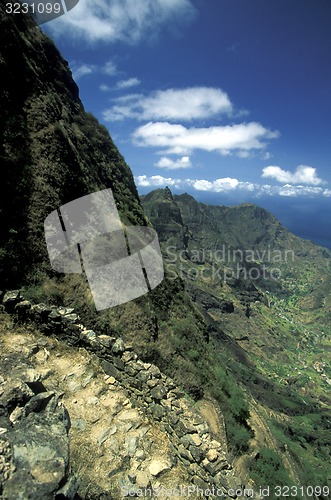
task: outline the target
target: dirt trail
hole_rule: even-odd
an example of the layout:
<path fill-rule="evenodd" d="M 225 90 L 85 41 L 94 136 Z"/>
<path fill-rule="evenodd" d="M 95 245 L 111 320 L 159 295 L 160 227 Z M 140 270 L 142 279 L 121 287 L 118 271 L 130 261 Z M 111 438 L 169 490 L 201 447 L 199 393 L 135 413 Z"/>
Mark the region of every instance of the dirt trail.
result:
<path fill-rule="evenodd" d="M 296 484 L 300 484 L 300 480 L 297 473 L 289 452 L 280 448 L 270 429 L 267 424 L 263 415 L 264 411 L 262 406 L 252 397 L 250 397 L 250 417 L 248 422 L 254 433 L 254 437 L 250 440 L 248 453 L 241 456 L 234 462 L 234 467 L 238 474 L 249 481 L 249 475 L 248 473 L 250 461 L 262 447 L 267 447 L 271 449 L 280 456 L 291 478 Z M 217 404 L 210 399 L 203 399 L 197 403 L 198 410 L 209 425 L 213 437 L 223 444 L 227 449 L 227 442 L 225 425 L 222 415 L 217 409 Z"/>
<path fill-rule="evenodd" d="M 216 404 L 210 399 L 205 398 L 197 402 L 196 406 L 202 416 L 206 421 L 210 429 L 212 437 L 221 443 L 224 447 L 223 449 L 227 451 L 227 441 L 224 420 L 222 415 L 218 409 Z"/>

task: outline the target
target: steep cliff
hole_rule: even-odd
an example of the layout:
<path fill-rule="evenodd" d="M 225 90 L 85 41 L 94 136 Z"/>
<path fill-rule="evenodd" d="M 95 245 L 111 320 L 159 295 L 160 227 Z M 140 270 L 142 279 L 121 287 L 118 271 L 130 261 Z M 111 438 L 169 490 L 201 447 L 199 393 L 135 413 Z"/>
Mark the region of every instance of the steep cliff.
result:
<path fill-rule="evenodd" d="M 17 285 L 27 281 L 49 268 L 43 232 L 43 223 L 46 216 L 63 204 L 86 194 L 106 188 L 112 188 L 119 210 L 124 222 L 146 225 L 131 171 L 118 151 L 107 131 L 92 115 L 86 113 L 80 100 L 77 86 L 73 80 L 67 63 L 61 56 L 50 39 L 43 34 L 33 20 L 23 14 L 11 15 L 5 13 L 5 3 L 0 5 L 0 69 L 1 73 L 0 90 L 0 162 L 1 166 L 0 209 L 1 244 L 0 267 L 0 279 L 3 284 Z"/>

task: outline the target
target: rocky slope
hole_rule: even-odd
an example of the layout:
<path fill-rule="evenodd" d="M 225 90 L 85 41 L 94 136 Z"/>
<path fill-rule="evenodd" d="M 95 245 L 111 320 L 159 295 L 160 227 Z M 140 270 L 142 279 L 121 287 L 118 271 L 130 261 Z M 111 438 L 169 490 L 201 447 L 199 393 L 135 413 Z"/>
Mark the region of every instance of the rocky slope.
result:
<path fill-rule="evenodd" d="M 32 498 L 36 500 L 68 498 L 108 498 L 118 499 L 136 495 L 141 496 L 150 489 L 163 498 L 173 498 L 173 491 L 190 488 L 192 498 L 199 497 L 198 491 L 214 489 L 225 498 L 236 498 L 235 491 L 244 487 L 243 481 L 235 475 L 226 452 L 226 438 L 217 427 L 212 430 L 198 410 L 179 388 L 153 364 L 141 362 L 132 346 L 126 345 L 122 339 L 99 334 L 84 327 L 72 309 L 49 307 L 42 304 L 33 305 L 22 297 L 18 290 L 4 294 L 1 318 L 0 341 L 4 362 L 1 366 L 0 379 L 1 434 L 0 497 L 9 500 Z"/>

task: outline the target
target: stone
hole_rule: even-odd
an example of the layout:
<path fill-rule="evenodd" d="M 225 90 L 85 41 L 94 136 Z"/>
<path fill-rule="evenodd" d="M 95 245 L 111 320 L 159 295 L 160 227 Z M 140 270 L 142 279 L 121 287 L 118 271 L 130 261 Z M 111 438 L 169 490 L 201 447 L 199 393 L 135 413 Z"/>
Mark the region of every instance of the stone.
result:
<path fill-rule="evenodd" d="M 112 425 L 109 429 L 109 436 L 111 436 L 115 434 L 116 434 L 117 430 L 118 430 L 116 425 Z"/>
<path fill-rule="evenodd" d="M 18 406 L 12 411 L 9 417 L 10 422 L 15 425 L 24 415 L 24 407 L 20 407 Z"/>
<path fill-rule="evenodd" d="M 46 322 L 50 313 L 52 312 L 52 309 L 48 306 L 45 304 L 42 303 L 33 305 L 32 306 L 30 310 L 30 313 L 34 320 L 40 322 Z"/>
<path fill-rule="evenodd" d="M 187 420 L 181 419 L 178 423 L 176 427 L 177 436 L 182 437 L 186 434 L 191 433 L 196 433 L 196 427 Z"/>
<path fill-rule="evenodd" d="M 138 485 L 132 483 L 131 479 L 130 479 L 129 475 L 125 474 L 126 475 L 123 474 L 122 476 L 118 478 L 118 485 L 121 490 L 125 490 L 128 494 L 125 496 L 134 497 L 139 493 L 139 489 Z"/>
<path fill-rule="evenodd" d="M 74 313 L 69 313 L 71 314 L 66 314 L 63 316 L 63 320 L 66 322 L 71 323 L 75 323 L 79 320 L 79 316 L 78 315 Z"/>
<path fill-rule="evenodd" d="M 70 314 L 72 314 L 74 312 L 74 308 L 59 307 L 57 310 L 60 315 L 63 316 Z"/>
<path fill-rule="evenodd" d="M 148 373 L 152 376 L 156 378 L 161 378 L 161 373 L 159 369 L 159 368 L 154 365 L 151 365 L 149 369 L 148 368 Z"/>
<path fill-rule="evenodd" d="M 182 442 L 188 446 L 191 445 L 195 446 L 199 446 L 203 443 L 202 442 L 198 434 L 185 434 L 181 439 Z"/>
<path fill-rule="evenodd" d="M 131 388 L 131 389 L 133 388 L 138 391 L 141 391 L 142 389 L 142 383 L 139 379 L 132 377 L 128 377 L 126 380 L 126 386 Z"/>
<path fill-rule="evenodd" d="M 55 498 L 60 488 L 68 482 L 69 460 L 69 440 L 65 420 L 64 408 L 52 405 L 49 395 L 39 394 L 31 398 L 23 410 L 21 417 L 11 429 L 5 435 L 10 444 L 11 452 L 10 460 L 11 474 L 2 480 L 2 496 L 9 499 L 30 498 L 38 500 L 49 498 Z M 73 498 L 76 492 L 66 498 Z"/>
<path fill-rule="evenodd" d="M 209 474 L 213 475 L 215 474 L 215 470 L 212 463 L 206 458 L 201 463 L 204 468 Z"/>
<path fill-rule="evenodd" d="M 218 454 L 216 450 L 215 449 L 211 449 L 207 452 L 206 457 L 210 462 L 215 462 L 217 460 L 218 456 Z"/>
<path fill-rule="evenodd" d="M 168 460 L 162 459 L 153 459 L 150 464 L 149 467 L 149 471 L 151 475 L 157 477 L 169 470 L 170 470 L 171 466 L 170 462 Z"/>
<path fill-rule="evenodd" d="M 209 432 L 209 428 L 207 423 L 205 422 L 201 424 L 198 424 L 196 427 L 196 431 L 201 435 L 208 434 Z"/>
<path fill-rule="evenodd" d="M 67 500 L 74 500 L 76 497 L 77 499 L 76 495 L 80 482 L 79 478 L 77 476 L 73 475 L 68 480 L 66 484 L 59 490 L 58 489 L 57 496 L 59 498 L 64 498 Z"/>
<path fill-rule="evenodd" d="M 214 464 L 213 463 L 215 473 L 217 473 L 221 471 L 222 470 L 229 469 L 230 467 L 230 466 L 228 462 L 225 458 L 222 457 L 221 459 L 220 456 Z"/>
<path fill-rule="evenodd" d="M 130 361 L 129 364 L 135 371 L 136 372 L 140 372 L 138 371 L 144 370 L 144 367 L 142 363 L 140 362 L 141 363 L 134 361 Z"/>
<path fill-rule="evenodd" d="M 176 386 L 175 385 L 172 379 L 168 377 L 165 377 L 165 381 L 164 382 L 167 387 L 168 392 L 169 391 L 175 389 Z"/>
<path fill-rule="evenodd" d="M 41 373 L 40 373 L 34 369 L 30 368 L 21 373 L 22 380 L 29 385 L 31 389 L 31 384 L 33 384 L 39 382 L 41 382 L 40 381 L 42 377 Z M 40 384 L 41 386 L 43 385 L 41 384 Z"/>
<path fill-rule="evenodd" d="M 97 337 L 97 341 L 102 345 L 107 348 L 111 348 L 115 341 L 115 338 L 107 335 L 98 335 Z"/>
<path fill-rule="evenodd" d="M 204 456 L 201 447 L 195 446 L 191 446 L 190 445 L 189 450 L 195 462 L 200 463 Z"/>
<path fill-rule="evenodd" d="M 125 450 L 128 456 L 132 457 L 135 455 L 138 445 L 138 437 L 136 436 L 127 436 L 125 440 Z"/>
<path fill-rule="evenodd" d="M 136 451 L 135 458 L 138 460 L 144 460 L 145 458 L 145 453 L 143 449 L 139 449 Z"/>
<path fill-rule="evenodd" d="M 56 394 L 52 391 L 46 391 L 48 392 L 43 392 L 36 395 L 31 398 L 24 408 L 25 415 L 27 415 L 32 412 L 34 412 L 38 413 L 44 410 L 50 401 L 54 396 Z"/>
<path fill-rule="evenodd" d="M 240 489 L 242 487 L 242 483 L 240 479 L 237 478 L 239 477 L 228 475 L 227 476 L 223 476 L 221 479 L 221 484 L 228 492 L 230 489 L 235 491 L 236 490 Z"/>
<path fill-rule="evenodd" d="M 193 483 L 201 490 L 206 491 L 210 488 L 210 484 L 209 484 L 202 479 L 201 477 L 197 476 L 193 476 L 192 479 Z"/>
<path fill-rule="evenodd" d="M 177 399 L 178 398 L 181 398 L 185 396 L 185 392 L 182 390 L 178 388 L 175 388 L 171 390 L 171 393 L 175 395 Z"/>
<path fill-rule="evenodd" d="M 152 403 L 150 406 L 150 409 L 155 419 L 161 420 L 165 413 L 165 410 L 161 405 Z"/>
<path fill-rule="evenodd" d="M 124 410 L 118 414 L 117 418 L 122 421 L 128 421 L 130 420 L 136 423 L 140 419 L 138 411 L 135 409 L 126 409 L 128 410 Z"/>
<path fill-rule="evenodd" d="M 86 422 L 85 420 L 81 418 L 76 418 L 78 419 L 73 419 L 71 423 L 72 428 L 76 429 L 79 431 L 84 431 L 86 428 Z"/>
<path fill-rule="evenodd" d="M 100 446 L 101 445 L 109 438 L 110 433 L 110 429 L 104 429 L 99 435 L 96 440 L 98 445 Z"/>
<path fill-rule="evenodd" d="M 107 376 L 106 383 L 110 385 L 114 385 L 116 383 L 116 379 L 112 376 L 109 376 L 108 378 Z"/>
<path fill-rule="evenodd" d="M 113 357 L 113 363 L 116 368 L 121 371 L 124 371 L 125 367 L 125 365 L 123 361 L 119 358 L 115 357 Z"/>
<path fill-rule="evenodd" d="M 120 363 L 123 363 L 124 369 L 125 372 L 128 376 L 133 377 L 135 376 L 137 372 L 129 365 L 127 364 L 124 365 L 124 362 L 122 360 L 118 360 L 122 362 Z"/>
<path fill-rule="evenodd" d="M 148 383 L 148 375 L 145 371 L 141 371 L 139 372 L 138 372 L 137 376 L 137 380 L 138 380 L 144 384 Z"/>
<path fill-rule="evenodd" d="M 157 386 L 159 382 L 157 379 L 151 379 L 147 380 L 147 386 L 151 388 L 153 388 Z"/>
<path fill-rule="evenodd" d="M 19 290 L 13 290 L 5 293 L 2 302 L 7 312 L 14 312 L 15 307 L 19 302 L 23 300 L 23 299 Z"/>
<path fill-rule="evenodd" d="M 220 451 L 222 447 L 221 443 L 213 439 L 210 443 L 210 447 L 216 449 L 218 451 Z"/>
<path fill-rule="evenodd" d="M 130 362 L 133 358 L 134 360 L 134 354 L 132 352 L 126 351 L 122 354 L 122 361 L 123 359 L 124 363 L 126 363 Z"/>
<path fill-rule="evenodd" d="M 125 350 L 125 346 L 124 342 L 122 338 L 117 338 L 112 348 L 112 352 L 115 354 L 122 354 Z"/>
<path fill-rule="evenodd" d="M 156 400 L 161 400 L 166 398 L 167 396 L 167 392 L 164 386 L 159 385 L 151 389 L 150 393 L 152 398 Z"/>
<path fill-rule="evenodd" d="M 172 426 L 174 426 L 179 422 L 179 418 L 175 413 L 171 412 L 170 414 L 169 412 L 169 421 Z"/>
<path fill-rule="evenodd" d="M 97 340 L 97 336 L 95 332 L 92 330 L 84 330 L 86 329 L 82 330 L 80 335 L 84 340 L 87 339 L 89 341 L 95 341 Z"/>
<path fill-rule="evenodd" d="M 28 313 L 28 312 L 31 308 L 31 303 L 27 300 L 25 300 L 18 303 L 14 306 L 14 309 L 16 312 L 19 320 L 25 319 L 27 317 Z"/>
<path fill-rule="evenodd" d="M 15 381 L 11 380 L 7 380 L 5 385 L 3 394 L 0 397 L 0 406 L 3 406 L 8 409 L 14 408 L 17 406 L 23 407 L 34 394 L 30 387 L 25 383 L 20 380 Z"/>
<path fill-rule="evenodd" d="M 62 318 L 62 316 L 58 311 L 57 309 L 53 309 L 48 316 L 48 320 L 52 322 L 61 322 Z"/>
<path fill-rule="evenodd" d="M 111 363 L 105 360 L 102 360 L 100 364 L 105 373 L 110 376 L 115 378 L 115 379 L 120 381 L 122 380 L 122 376 L 120 371 Z"/>
<path fill-rule="evenodd" d="M 192 456 L 189 450 L 182 444 L 181 443 L 178 447 L 178 452 L 180 456 L 192 462 L 194 461 Z"/>
<path fill-rule="evenodd" d="M 147 488 L 149 485 L 151 476 L 145 471 L 138 471 L 136 477 L 136 483 L 139 488 Z"/>

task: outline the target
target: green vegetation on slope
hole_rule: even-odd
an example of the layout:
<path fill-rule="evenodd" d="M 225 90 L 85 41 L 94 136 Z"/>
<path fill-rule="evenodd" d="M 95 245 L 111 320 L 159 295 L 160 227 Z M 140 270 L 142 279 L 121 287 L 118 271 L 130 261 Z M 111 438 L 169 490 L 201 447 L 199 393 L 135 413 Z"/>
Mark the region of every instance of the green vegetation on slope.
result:
<path fill-rule="evenodd" d="M 219 354 L 218 364 L 232 376 L 236 386 L 240 385 L 265 408 L 265 416 L 281 451 L 286 444 L 290 458 L 302 484 L 311 485 L 328 484 L 331 459 L 325 440 L 330 430 L 330 338 L 331 292 L 330 251 L 294 236 L 266 211 L 251 204 L 236 207 L 210 206 L 197 202 L 189 195 L 172 196 L 169 190 L 159 189 L 142 197 L 142 204 L 153 225 L 160 231 L 166 266 L 174 276 L 176 272 L 181 276 L 196 307 L 203 313 Z M 287 476 L 280 455 L 265 450 L 254 465 L 254 478 L 262 483 L 269 476 L 262 471 L 274 467 L 273 481 L 286 484 Z M 262 275 L 263 266 L 278 269 L 277 279 L 270 279 L 270 274 Z M 231 414 L 236 415 L 236 409 L 231 407 Z M 242 271 L 236 274 L 239 264 Z M 245 424 L 241 432 L 246 433 Z"/>

